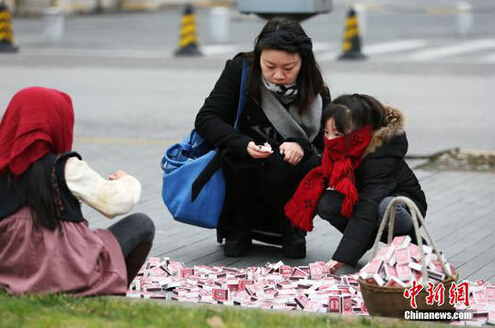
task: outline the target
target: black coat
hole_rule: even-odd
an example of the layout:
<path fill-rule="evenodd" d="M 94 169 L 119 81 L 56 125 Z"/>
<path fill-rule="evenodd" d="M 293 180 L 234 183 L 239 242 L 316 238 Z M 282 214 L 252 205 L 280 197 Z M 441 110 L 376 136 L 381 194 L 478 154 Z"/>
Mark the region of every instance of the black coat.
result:
<path fill-rule="evenodd" d="M 241 54 L 232 59 L 227 61 L 224 69 L 210 94 L 206 99 L 196 118 L 195 125 L 197 132 L 214 146 L 224 151 L 223 169 L 227 185 L 227 194 L 225 208 L 219 224 L 220 230 L 228 226 L 229 217 L 243 215 L 257 228 L 272 230 L 274 225 L 265 226 L 265 223 L 279 221 L 283 216 L 283 207 L 293 194 L 299 182 L 309 170 L 319 164 L 319 154 L 323 149 L 323 132 L 322 128 L 311 143 L 306 139 L 294 138 L 284 139 L 275 129 L 264 113 L 259 103 L 248 96 L 237 130 L 232 127 L 236 117 L 239 98 L 243 59 L 249 62 L 248 58 Z M 293 166 L 285 162 L 279 153 L 278 146 L 286 141 L 295 141 L 304 149 L 304 157 L 298 165 Z M 247 145 L 251 140 L 260 145 L 268 141 L 275 152 L 267 160 L 253 159 L 247 154 Z M 328 87 L 321 95 L 323 99 L 323 107 L 331 101 Z"/>
<path fill-rule="evenodd" d="M 359 194 L 359 202 L 356 204 L 351 218 L 345 218 L 340 215 L 340 208 L 343 196 L 335 192 L 327 191 L 322 198 L 318 206 L 318 214 L 324 219 L 329 221 L 342 232 L 343 236 L 334 254 L 332 259 L 354 265 L 372 245 L 376 237 L 378 226 L 378 205 L 386 196 L 405 196 L 414 201 L 423 216 L 426 214 L 427 205 L 425 196 L 415 175 L 404 160 L 408 147 L 406 135 L 403 129 L 404 120 L 399 110 L 387 108 L 387 118 L 389 123 L 383 128 L 375 132 L 365 155 L 359 167 L 355 170 L 356 184 Z M 409 235 L 415 240 L 412 230 Z"/>

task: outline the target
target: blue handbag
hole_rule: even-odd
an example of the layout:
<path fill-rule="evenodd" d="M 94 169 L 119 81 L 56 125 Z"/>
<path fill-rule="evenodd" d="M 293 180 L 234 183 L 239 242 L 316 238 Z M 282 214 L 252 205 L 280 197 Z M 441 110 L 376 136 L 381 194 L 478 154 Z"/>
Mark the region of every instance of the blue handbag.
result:
<path fill-rule="evenodd" d="M 216 228 L 223 209 L 225 197 L 225 180 L 221 168 L 221 159 L 220 152 L 216 149 L 211 149 L 207 142 L 193 129 L 190 134 L 185 140 L 166 149 L 161 162 L 161 167 L 163 171 L 162 197 L 166 206 L 176 221 L 206 228 Z M 244 59 L 242 71 L 239 100 L 234 128 L 237 128 L 239 118 L 243 110 L 246 98 L 247 63 Z"/>

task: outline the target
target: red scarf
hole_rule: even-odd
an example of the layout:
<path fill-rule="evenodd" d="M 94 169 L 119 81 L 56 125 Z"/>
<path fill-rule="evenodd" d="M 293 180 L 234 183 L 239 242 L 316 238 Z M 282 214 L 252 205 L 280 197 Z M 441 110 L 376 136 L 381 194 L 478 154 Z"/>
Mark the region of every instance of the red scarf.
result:
<path fill-rule="evenodd" d="M 358 167 L 362 159 L 364 153 L 372 137 L 372 130 L 370 126 L 366 126 L 348 135 L 333 139 L 324 139 L 325 146 L 321 166 L 315 168 L 308 173 L 301 182 L 291 200 L 286 204 L 284 208 L 286 216 L 291 220 L 293 226 L 306 231 L 311 231 L 314 227 L 312 221 L 316 207 L 323 193 L 327 187 L 331 187 L 345 196 L 341 208 L 341 214 L 345 217 L 349 218 L 352 214 L 354 206 L 359 201 L 359 196 L 355 184 L 354 170 Z"/>
<path fill-rule="evenodd" d="M 15 176 L 19 176 L 27 170 L 31 164 L 51 152 L 57 154 L 72 150 L 74 115 L 71 99 L 68 95 L 57 90 L 38 87 L 31 87 L 19 91 L 11 100 L 2 118 L 0 125 L 0 174 L 9 171 Z"/>

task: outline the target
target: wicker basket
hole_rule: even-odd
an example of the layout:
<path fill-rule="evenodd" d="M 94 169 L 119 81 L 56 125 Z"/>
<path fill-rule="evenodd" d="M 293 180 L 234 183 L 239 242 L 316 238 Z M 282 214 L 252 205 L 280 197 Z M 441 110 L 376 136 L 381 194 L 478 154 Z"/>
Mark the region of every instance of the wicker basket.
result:
<path fill-rule="evenodd" d="M 454 306 L 449 304 L 449 290 L 452 283 L 456 281 L 457 277 L 456 273 L 451 273 L 449 268 L 441 260 L 443 270 L 447 277 L 442 281 L 445 288 L 444 295 L 444 303 L 440 306 L 436 303 L 429 305 L 425 302 L 428 294 L 425 287 L 421 291 L 416 297 L 417 309 L 411 308 L 410 299 L 404 298 L 404 290 L 407 288 L 391 286 L 380 286 L 368 283 L 362 279 L 359 280 L 362 295 L 367 308 L 370 315 L 391 317 L 404 318 L 404 312 L 409 310 L 424 311 L 440 311 L 451 312 L 455 311 Z M 418 242 L 418 246 L 422 249 L 422 240 L 419 231 L 418 219 L 419 220 L 436 255 L 441 259 L 441 255 L 433 241 L 429 232 L 425 225 L 420 212 L 414 203 L 409 198 L 400 196 L 393 199 L 386 211 L 373 246 L 371 260 L 375 257 L 377 253 L 379 243 L 387 222 L 389 222 L 388 243 L 392 240 L 395 217 L 396 207 L 399 202 L 403 202 L 408 206 Z M 427 285 L 428 275 L 426 268 L 424 254 L 420 251 L 421 257 L 423 282 L 423 286 L 429 286 Z"/>

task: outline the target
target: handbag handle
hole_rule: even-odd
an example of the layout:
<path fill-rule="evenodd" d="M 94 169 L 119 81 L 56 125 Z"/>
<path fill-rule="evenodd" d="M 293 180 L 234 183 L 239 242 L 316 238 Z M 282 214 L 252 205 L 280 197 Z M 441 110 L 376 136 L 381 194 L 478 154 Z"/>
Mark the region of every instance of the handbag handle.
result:
<path fill-rule="evenodd" d="M 444 271 L 448 276 L 453 278 L 450 268 L 446 266 L 436 245 L 428 229 L 425 224 L 424 219 L 416 205 L 409 197 L 399 196 L 393 199 L 389 204 L 386 210 L 381 223 L 372 249 L 371 258 L 373 259 L 376 255 L 378 250 L 378 246 L 386 225 L 388 221 L 389 223 L 387 242 L 389 245 L 392 240 L 395 221 L 395 217 L 397 205 L 402 202 L 409 208 L 418 245 L 420 249 L 420 255 L 422 266 L 421 270 L 422 274 L 423 284 L 426 284 L 428 280 L 428 273 L 426 269 L 426 264 L 423 249 L 423 244 L 420 232 L 420 228 L 418 222 L 421 224 L 430 242 L 435 253 L 441 264 Z"/>
<path fill-rule="evenodd" d="M 177 143 L 167 149 L 162 159 L 161 164 L 162 169 L 165 170 L 165 162 L 167 162 L 172 165 L 178 167 L 182 166 L 184 163 L 184 161 L 178 161 L 173 159 L 174 157 L 169 155 L 173 152 L 176 151 L 180 152 L 182 151 L 189 152 L 193 151 L 191 145 L 184 143 Z"/>

